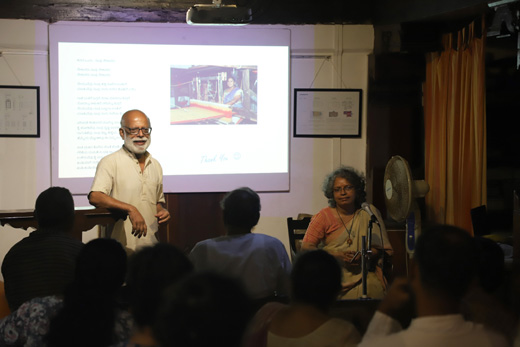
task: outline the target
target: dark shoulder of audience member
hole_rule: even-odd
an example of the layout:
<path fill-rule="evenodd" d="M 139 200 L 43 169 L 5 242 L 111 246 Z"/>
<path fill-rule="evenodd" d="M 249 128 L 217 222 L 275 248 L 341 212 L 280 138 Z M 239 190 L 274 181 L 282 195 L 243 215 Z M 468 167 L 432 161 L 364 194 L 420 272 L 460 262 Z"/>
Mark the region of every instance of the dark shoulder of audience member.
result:
<path fill-rule="evenodd" d="M 116 297 L 125 278 L 127 261 L 126 253 L 120 243 L 112 239 L 94 239 L 85 245 L 78 256 L 74 281 L 67 289 L 65 293 L 63 307 L 51 321 L 47 338 L 48 346 L 108 346 L 117 342 L 115 337 L 114 330 L 116 315 Z"/>
<path fill-rule="evenodd" d="M 261 208 L 260 199 L 257 193 L 251 189 L 246 187 L 243 187 L 227 193 L 221 202 L 221 206 L 223 213 L 223 221 L 228 230 L 228 234 L 239 233 L 248 233 L 257 224 L 260 217 L 260 212 Z"/>
<path fill-rule="evenodd" d="M 489 329 L 497 331 L 507 337 L 512 345 L 517 333 L 517 313 L 512 309 L 509 282 L 506 278 L 506 273 L 504 255 L 502 248 L 494 240 L 484 237 L 475 237 L 474 241 L 476 245 L 477 259 L 477 267 L 476 276 L 467 294 L 462 301 L 460 309 L 466 320 L 472 321 L 483 324 Z"/>
<path fill-rule="evenodd" d="M 245 329 L 251 318 L 253 313 L 251 301 L 238 280 L 220 274 L 209 272 L 199 272 L 190 275 L 166 290 L 157 318 L 154 331 L 156 337 L 162 347 L 211 347 L 215 346 L 230 347 L 240 347 Z"/>
<path fill-rule="evenodd" d="M 292 296 L 292 301 L 311 305 L 325 312 L 328 311 L 329 307 L 334 303 L 338 294 L 341 289 L 341 278 L 342 274 L 340 265 L 334 257 L 325 251 L 321 250 L 313 250 L 305 252 L 299 254 L 295 261 L 291 274 Z"/>
<path fill-rule="evenodd" d="M 474 239 L 476 246 L 477 257 L 478 261 L 477 266 L 477 274 L 478 282 L 482 289 L 488 293 L 492 294 L 497 291 L 498 288 L 502 286 L 505 276 L 505 268 L 504 253 L 501 247 L 494 241 L 485 237 L 475 237 Z"/>
<path fill-rule="evenodd" d="M 137 325 L 143 327 L 152 325 L 155 315 L 160 303 L 162 291 L 166 288 L 179 280 L 193 271 L 193 266 L 191 262 L 185 254 L 174 246 L 170 244 L 163 243 L 160 243 L 140 249 L 130 257 L 127 276 L 126 287 L 131 312 Z"/>
<path fill-rule="evenodd" d="M 476 266 L 477 260 L 475 244 L 472 237 L 468 232 L 460 228 L 449 225 L 431 225 L 424 230 L 418 238 L 415 249 L 414 259 L 419 268 L 421 284 L 432 293 L 443 297 L 458 301 L 464 296 L 476 272 Z"/>
<path fill-rule="evenodd" d="M 73 227 L 75 214 L 73 198 L 68 189 L 61 187 L 50 187 L 39 195 L 36 201 L 34 213 L 38 223 L 38 229 L 50 232 L 71 232 Z"/>

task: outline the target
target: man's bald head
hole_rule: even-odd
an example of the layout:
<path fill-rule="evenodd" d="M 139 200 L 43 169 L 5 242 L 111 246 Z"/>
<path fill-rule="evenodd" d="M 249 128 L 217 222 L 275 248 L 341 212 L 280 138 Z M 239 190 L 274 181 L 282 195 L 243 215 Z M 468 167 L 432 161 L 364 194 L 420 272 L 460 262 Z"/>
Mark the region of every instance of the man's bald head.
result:
<path fill-rule="evenodd" d="M 151 127 L 151 125 L 149 117 L 143 112 L 139 110 L 135 109 L 127 111 L 122 115 L 122 117 L 120 123 L 121 127 L 125 127 L 132 128 L 134 127 L 128 124 L 132 124 L 134 120 L 142 119 L 146 119 L 147 124 L 148 122 L 148 127 Z"/>

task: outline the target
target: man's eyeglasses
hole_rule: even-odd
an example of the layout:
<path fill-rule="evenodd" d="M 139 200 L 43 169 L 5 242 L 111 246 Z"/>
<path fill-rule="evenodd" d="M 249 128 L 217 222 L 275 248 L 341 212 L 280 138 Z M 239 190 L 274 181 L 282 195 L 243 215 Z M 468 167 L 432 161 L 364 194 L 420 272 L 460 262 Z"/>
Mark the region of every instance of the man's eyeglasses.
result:
<path fill-rule="evenodd" d="M 141 131 L 143 135 L 147 135 L 151 134 L 152 130 L 152 128 L 151 127 L 147 128 L 133 128 L 123 127 L 128 134 L 131 135 L 138 135 Z"/>
<path fill-rule="evenodd" d="M 349 192 L 356 188 L 352 185 L 347 185 L 343 187 L 337 187 L 333 188 L 333 191 L 336 193 L 345 192 Z"/>

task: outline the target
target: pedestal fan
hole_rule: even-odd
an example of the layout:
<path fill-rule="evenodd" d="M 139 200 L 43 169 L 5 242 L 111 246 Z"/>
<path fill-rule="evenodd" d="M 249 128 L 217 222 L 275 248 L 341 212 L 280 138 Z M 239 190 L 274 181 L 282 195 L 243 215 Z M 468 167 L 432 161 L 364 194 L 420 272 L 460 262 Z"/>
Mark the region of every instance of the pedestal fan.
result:
<path fill-rule="evenodd" d="M 390 218 L 397 222 L 402 222 L 406 221 L 406 235 L 405 243 L 408 254 L 412 255 L 414 252 L 416 239 L 420 233 L 421 227 L 421 214 L 416 199 L 420 197 L 424 197 L 429 190 L 429 186 L 427 182 L 423 180 L 413 180 L 408 162 L 403 157 L 396 155 L 391 158 L 387 164 L 384 177 L 385 202 L 388 214 Z"/>

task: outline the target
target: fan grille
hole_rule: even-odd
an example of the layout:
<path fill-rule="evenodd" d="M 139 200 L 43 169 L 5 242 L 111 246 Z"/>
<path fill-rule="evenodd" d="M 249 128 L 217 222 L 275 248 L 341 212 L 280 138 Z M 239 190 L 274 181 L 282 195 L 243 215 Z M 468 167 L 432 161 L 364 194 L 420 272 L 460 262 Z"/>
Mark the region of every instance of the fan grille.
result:
<path fill-rule="evenodd" d="M 385 184 L 385 200 L 389 217 L 398 222 L 404 221 L 408 216 L 410 212 L 412 199 L 412 181 L 409 166 L 406 160 L 399 156 L 395 156 L 390 159 L 387 165 L 384 178 Z"/>

